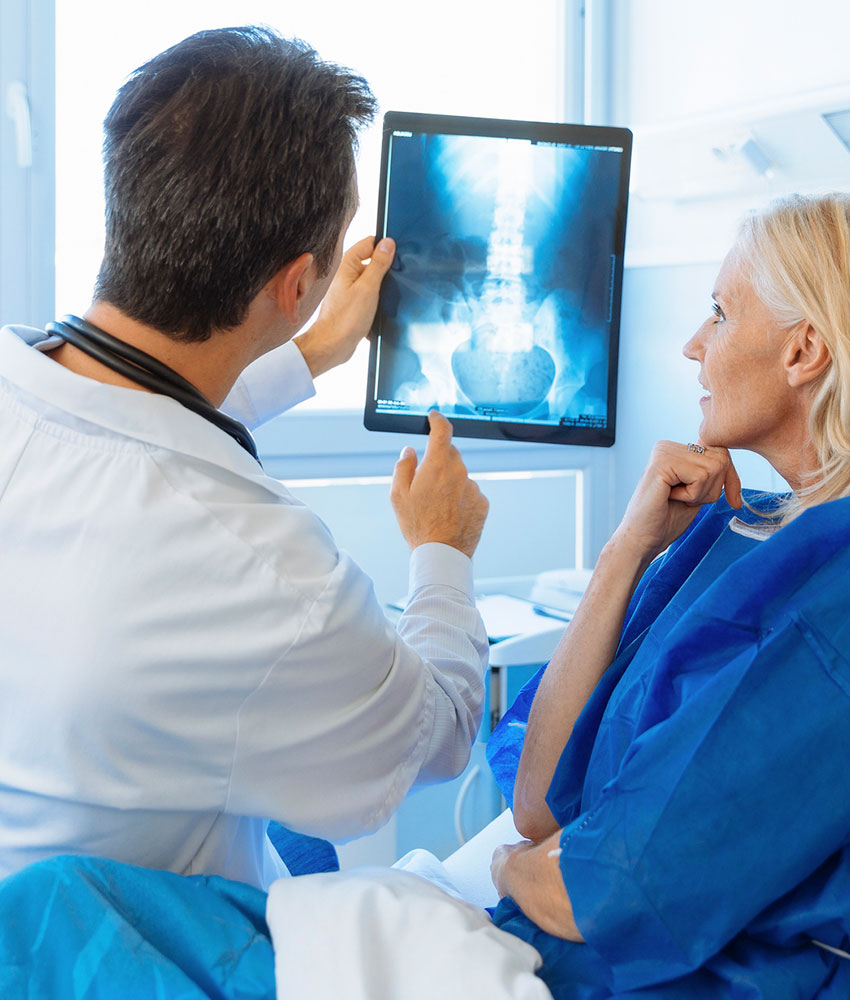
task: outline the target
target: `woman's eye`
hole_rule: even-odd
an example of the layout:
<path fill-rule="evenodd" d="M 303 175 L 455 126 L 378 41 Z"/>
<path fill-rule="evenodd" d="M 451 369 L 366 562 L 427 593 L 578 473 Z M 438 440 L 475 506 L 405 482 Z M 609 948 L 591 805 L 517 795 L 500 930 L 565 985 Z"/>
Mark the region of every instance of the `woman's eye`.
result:
<path fill-rule="evenodd" d="M 717 302 L 712 302 L 712 310 L 715 318 L 715 322 L 721 322 L 725 320 L 725 316 L 722 309 Z"/>

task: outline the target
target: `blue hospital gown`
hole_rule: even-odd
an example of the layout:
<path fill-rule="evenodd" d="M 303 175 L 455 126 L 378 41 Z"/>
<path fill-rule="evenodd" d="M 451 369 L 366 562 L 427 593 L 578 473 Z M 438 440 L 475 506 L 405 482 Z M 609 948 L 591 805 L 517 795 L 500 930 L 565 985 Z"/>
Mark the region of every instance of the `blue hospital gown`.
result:
<path fill-rule="evenodd" d="M 539 931 L 508 898 L 493 913 L 496 924 L 533 944 L 544 958 L 541 974 L 557 1000 L 603 998 L 771 1000 L 850 997 L 850 961 L 812 944 L 812 939 L 848 951 L 850 939 L 850 498 L 815 507 L 762 542 L 743 536 L 728 527 L 734 516 L 757 523 L 758 517 L 732 510 L 724 500 L 702 511 L 689 530 L 646 573 L 630 604 L 617 657 L 591 696 L 557 765 L 547 800 L 562 829 L 560 866 L 585 945 L 568 943 Z M 488 752 L 494 773 L 510 801 L 524 727 L 539 675 L 523 691 L 494 734 Z M 748 496 L 749 502 L 770 508 L 774 498 Z"/>

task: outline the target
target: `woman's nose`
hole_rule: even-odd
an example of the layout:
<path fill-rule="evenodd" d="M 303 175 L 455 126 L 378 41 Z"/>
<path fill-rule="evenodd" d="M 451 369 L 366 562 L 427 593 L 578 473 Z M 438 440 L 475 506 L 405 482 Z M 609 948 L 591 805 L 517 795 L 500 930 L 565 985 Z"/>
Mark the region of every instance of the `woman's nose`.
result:
<path fill-rule="evenodd" d="M 701 361 L 704 351 L 704 339 L 705 331 L 709 321 L 706 321 L 693 335 L 686 343 L 683 347 L 682 351 L 685 357 L 691 360 Z"/>

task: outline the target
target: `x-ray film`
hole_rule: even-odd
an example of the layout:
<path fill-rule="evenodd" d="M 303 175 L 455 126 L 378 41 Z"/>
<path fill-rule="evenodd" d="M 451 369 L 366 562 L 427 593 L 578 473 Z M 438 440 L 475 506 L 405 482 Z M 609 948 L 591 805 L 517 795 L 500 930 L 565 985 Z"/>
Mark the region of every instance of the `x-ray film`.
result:
<path fill-rule="evenodd" d="M 398 248 L 392 268 L 384 281 L 372 336 L 365 424 L 372 430 L 427 432 L 426 412 L 435 407 L 451 419 L 457 435 L 606 446 L 614 442 L 618 337 L 631 133 L 623 129 L 392 113 L 385 115 L 378 235 L 394 237 Z"/>

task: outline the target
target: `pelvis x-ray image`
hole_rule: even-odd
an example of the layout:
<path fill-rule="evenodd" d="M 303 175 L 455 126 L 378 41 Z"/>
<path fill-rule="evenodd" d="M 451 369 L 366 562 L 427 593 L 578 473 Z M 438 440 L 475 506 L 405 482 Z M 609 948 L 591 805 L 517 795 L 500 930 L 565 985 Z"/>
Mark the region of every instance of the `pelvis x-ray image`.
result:
<path fill-rule="evenodd" d="M 381 348 L 375 389 L 378 409 L 422 413 L 435 405 L 445 413 L 483 419 L 605 426 L 607 406 L 609 326 L 620 158 L 617 152 L 512 139 L 400 132 L 393 135 L 385 232 L 397 241 L 397 255 L 383 288 L 381 304 Z"/>

